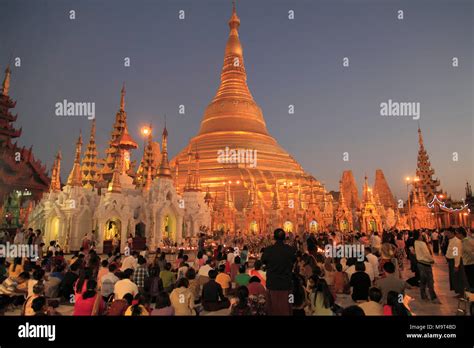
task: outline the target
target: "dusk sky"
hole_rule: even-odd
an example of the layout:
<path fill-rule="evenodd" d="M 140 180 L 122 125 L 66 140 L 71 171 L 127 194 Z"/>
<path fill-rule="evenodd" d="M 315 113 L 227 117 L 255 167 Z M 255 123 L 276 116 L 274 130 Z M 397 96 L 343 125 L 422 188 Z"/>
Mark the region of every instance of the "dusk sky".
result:
<path fill-rule="evenodd" d="M 394 194 L 400 198 L 406 198 L 405 176 L 415 174 L 418 146 L 417 121 L 410 117 L 380 116 L 380 103 L 389 101 L 419 102 L 421 106 L 420 124 L 430 159 L 443 188 L 457 199 L 464 197 L 465 180 L 474 181 L 473 136 L 473 48 L 474 2 L 469 0 L 392 1 L 238 0 L 236 9 L 241 20 L 240 34 L 250 90 L 263 112 L 269 131 L 294 158 L 330 190 L 336 190 L 343 170 L 353 169 L 360 192 L 365 172 L 372 186 L 376 169 L 382 168 Z M 50 168 L 58 148 L 63 152 L 62 177 L 64 182 L 72 166 L 75 142 L 81 128 L 86 145 L 89 136 L 90 122 L 86 117 L 59 117 L 55 115 L 55 104 L 66 99 L 73 102 L 96 102 L 97 142 L 103 157 L 118 107 L 122 82 L 126 83 L 126 108 L 130 133 L 141 146 L 131 154 L 139 162 L 143 151 L 140 127 L 149 122 L 153 123 L 157 140 L 166 114 L 171 158 L 197 133 L 204 110 L 218 88 L 232 5 L 230 0 L 84 0 L 78 1 L 40 0 L 1 0 L 0 61 L 1 71 L 16 57 L 21 57 L 21 67 L 12 66 L 12 80 L 10 94 L 18 103 L 13 112 L 19 114 L 16 128 L 24 127 L 19 144 L 34 147 L 34 154 Z M 180 104 L 186 105 L 185 116 L 177 112 Z M 69 10 L 76 10 L 76 20 L 69 20 Z M 124 57 L 131 57 L 131 67 L 124 67 Z M 343 57 L 349 57 L 350 67 L 342 67 Z M 397 19 L 397 10 L 404 10 L 404 20 Z M 453 56 L 459 58 L 459 67 L 452 67 Z M 185 10 L 185 20 L 178 19 L 179 10 Z M 289 104 L 296 106 L 294 115 L 288 113 Z M 343 152 L 349 152 L 349 162 L 343 162 Z M 294 10 L 295 18 L 288 20 L 288 10 Z M 458 153 L 458 161 L 453 161 L 453 152 Z"/>

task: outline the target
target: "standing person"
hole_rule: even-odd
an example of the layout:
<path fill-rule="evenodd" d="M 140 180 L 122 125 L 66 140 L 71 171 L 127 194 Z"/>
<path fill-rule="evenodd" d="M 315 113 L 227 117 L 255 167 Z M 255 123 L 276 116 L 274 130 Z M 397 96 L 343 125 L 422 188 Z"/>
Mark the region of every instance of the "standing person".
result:
<path fill-rule="evenodd" d="M 446 258 L 448 261 L 449 272 L 450 286 L 450 290 L 454 290 L 456 294 L 456 297 L 461 297 L 464 292 L 464 278 L 461 255 L 462 257 L 462 243 L 460 239 L 456 237 L 454 228 L 449 228 L 447 231 L 448 243 L 448 247 L 446 253 Z"/>
<path fill-rule="evenodd" d="M 417 266 L 419 270 L 420 278 L 420 284 L 419 282 L 421 297 L 424 300 L 428 300 L 425 290 L 428 286 L 429 295 L 432 302 L 439 304 L 440 302 L 434 290 L 434 282 L 432 270 L 432 265 L 434 264 L 434 260 L 431 251 L 426 243 L 423 239 L 423 235 L 419 231 L 415 231 L 414 234 L 415 241 L 414 244 L 415 251 L 415 255 L 417 262 Z M 397 290 L 395 289 L 389 289 L 392 290 Z"/>
<path fill-rule="evenodd" d="M 118 254 L 116 253 L 120 252 L 120 240 L 118 234 L 115 234 L 112 240 L 112 249 L 114 254 Z"/>
<path fill-rule="evenodd" d="M 266 283 L 267 289 L 267 315 L 292 315 L 292 307 L 289 300 L 289 296 L 293 286 L 292 281 L 292 273 L 293 265 L 296 260 L 296 251 L 290 246 L 285 244 L 285 231 L 279 228 L 274 231 L 274 237 L 275 243 L 264 250 L 262 257 L 262 263 L 266 265 L 267 275 L 267 279 Z"/>
<path fill-rule="evenodd" d="M 431 234 L 431 238 L 433 249 L 433 253 L 436 255 L 440 254 L 439 253 L 439 234 L 436 230 Z"/>
<path fill-rule="evenodd" d="M 200 233 L 200 236 L 198 242 L 198 251 L 202 252 L 204 255 L 205 251 L 205 241 L 204 234 L 202 233 Z"/>
<path fill-rule="evenodd" d="M 474 291 L 474 240 L 472 237 L 468 237 L 465 229 L 461 227 L 458 230 L 458 238 L 461 239 L 462 247 L 462 261 L 464 268 L 464 270 L 468 285 L 471 291 Z"/>

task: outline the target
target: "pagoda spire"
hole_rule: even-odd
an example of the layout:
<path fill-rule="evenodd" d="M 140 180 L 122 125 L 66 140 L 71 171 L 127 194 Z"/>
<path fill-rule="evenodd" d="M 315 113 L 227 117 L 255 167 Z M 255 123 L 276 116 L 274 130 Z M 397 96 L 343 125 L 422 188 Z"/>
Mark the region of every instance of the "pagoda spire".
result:
<path fill-rule="evenodd" d="M 201 124 L 199 135 L 220 131 L 239 131 L 243 130 L 268 135 L 264 118 L 260 108 L 255 102 L 247 84 L 247 76 L 244 62 L 243 51 L 239 36 L 240 18 L 238 17 L 236 8 L 234 2 L 231 16 L 228 22 L 229 28 L 229 34 L 225 49 L 223 66 L 221 72 L 221 80 L 220 85 L 211 103 L 206 109 Z"/>
<path fill-rule="evenodd" d="M 82 180 L 84 188 L 93 188 L 99 180 L 99 174 L 100 170 L 98 166 L 98 154 L 95 140 L 96 126 L 95 120 L 93 120 L 91 126 L 89 142 L 86 149 L 82 162 Z"/>
<path fill-rule="evenodd" d="M 61 190 L 60 171 L 61 160 L 62 158 L 61 151 L 58 151 L 53 165 L 51 178 L 50 189 L 51 192 L 58 192 Z"/>
<path fill-rule="evenodd" d="M 151 123 L 148 126 L 149 133 L 147 135 L 147 141 L 144 147 L 143 156 L 136 174 L 136 179 L 135 177 L 137 187 L 143 187 L 146 182 L 149 168 L 151 169 L 152 181 L 154 179 L 157 168 L 157 162 L 156 158 L 154 151 L 155 151 L 153 141 L 153 129 Z"/>
<path fill-rule="evenodd" d="M 108 192 L 115 193 L 121 193 L 122 188 L 121 185 L 120 174 L 121 176 L 120 169 L 120 164 L 121 162 L 120 155 L 115 156 L 115 164 L 113 173 L 111 181 L 109 183 L 108 188 Z"/>
<path fill-rule="evenodd" d="M 151 189 L 152 183 L 152 169 L 150 165 L 147 169 L 146 179 L 145 182 L 144 189 L 145 191 L 149 191 Z"/>
<path fill-rule="evenodd" d="M 2 93 L 4 96 L 8 96 L 10 87 L 11 72 L 9 64 L 5 71 L 5 75 L 4 80 L 2 86 Z"/>
<path fill-rule="evenodd" d="M 343 183 L 341 179 L 339 182 L 339 206 L 346 206 L 346 202 L 343 191 Z"/>
<path fill-rule="evenodd" d="M 199 170 L 199 162 L 200 158 L 199 153 L 197 147 L 197 143 L 196 143 L 195 162 L 195 169 L 193 185 L 193 189 L 196 191 L 201 191 L 201 186 Z"/>
<path fill-rule="evenodd" d="M 192 187 L 193 180 L 192 176 L 191 167 L 191 163 L 192 153 L 191 148 L 189 148 L 188 153 L 188 167 L 186 180 L 184 190 L 185 192 L 190 191 L 191 191 Z"/>
<path fill-rule="evenodd" d="M 71 186 L 72 187 L 78 187 L 82 186 L 82 175 L 80 162 L 82 145 L 82 132 L 80 132 L 80 134 L 76 144 L 75 158 L 72 170 L 71 171 L 68 178 L 67 185 Z"/>
<path fill-rule="evenodd" d="M 175 186 L 177 194 L 180 194 L 179 183 L 179 166 L 180 164 L 179 159 L 176 159 L 175 164 L 174 182 L 174 186 Z"/>
<path fill-rule="evenodd" d="M 125 97 L 126 93 L 125 86 L 125 82 L 124 82 L 121 90 L 120 107 L 120 111 L 122 111 L 122 113 L 125 109 Z"/>
<path fill-rule="evenodd" d="M 165 124 L 162 135 L 162 156 L 160 165 L 158 171 L 158 176 L 161 177 L 171 178 L 171 171 L 168 158 L 167 141 L 168 136 L 168 132 L 166 126 L 166 121 Z"/>
<path fill-rule="evenodd" d="M 125 152 L 127 152 L 138 147 L 137 143 L 133 139 L 128 132 L 127 121 L 127 115 L 125 111 L 125 84 L 123 84 L 121 91 L 120 106 L 116 116 L 112 131 L 111 136 L 106 153 L 105 163 L 101 171 L 102 177 L 106 180 L 110 180 L 113 174 L 116 161 L 115 160 L 115 156 L 128 157 L 130 156 L 125 156 Z M 128 170 L 130 164 L 128 159 L 118 162 L 117 162 Z M 119 169 L 123 171 L 123 168 Z"/>
<path fill-rule="evenodd" d="M 424 195 L 425 201 L 431 201 L 435 194 L 439 193 L 438 187 L 440 186 L 440 181 L 436 178 L 432 178 L 435 172 L 431 165 L 428 154 L 424 146 L 424 143 L 422 133 L 420 126 L 418 126 L 418 137 L 419 149 L 418 153 L 416 175 L 419 179 L 415 186 L 421 186 L 421 191 Z"/>

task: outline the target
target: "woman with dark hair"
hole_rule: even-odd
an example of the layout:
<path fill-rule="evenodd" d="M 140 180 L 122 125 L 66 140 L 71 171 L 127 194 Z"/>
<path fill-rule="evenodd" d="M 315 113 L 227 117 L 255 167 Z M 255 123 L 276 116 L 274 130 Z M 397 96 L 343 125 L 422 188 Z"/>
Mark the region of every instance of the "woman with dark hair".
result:
<path fill-rule="evenodd" d="M 14 258 L 13 262 L 10 266 L 8 270 L 9 277 L 13 279 L 17 278 L 24 270 L 23 266 L 22 259 L 21 257 L 18 257 Z"/>
<path fill-rule="evenodd" d="M 174 316 L 174 309 L 171 303 L 168 293 L 163 291 L 158 296 L 155 308 L 151 313 L 152 316 Z"/>
<path fill-rule="evenodd" d="M 262 261 L 260 260 L 256 260 L 254 264 L 254 269 L 251 270 L 250 273 L 251 276 L 255 276 L 259 278 L 260 279 L 260 283 L 265 287 L 266 287 L 266 272 L 262 270 Z"/>
<path fill-rule="evenodd" d="M 33 287 L 38 283 L 42 284 L 44 279 L 45 271 L 42 269 L 40 268 L 33 271 L 33 279 L 30 279 L 29 278 L 27 288 L 28 286 L 28 295 L 26 296 L 30 297 L 33 296 L 34 292 L 33 291 Z"/>
<path fill-rule="evenodd" d="M 101 296 L 97 291 L 97 283 L 94 279 L 89 279 L 86 284 L 85 291 L 75 297 L 74 309 L 73 316 L 93 316 L 102 314 L 105 308 L 105 304 Z"/>
<path fill-rule="evenodd" d="M 147 307 L 148 307 L 149 302 L 148 302 L 146 297 L 142 295 L 138 294 L 137 294 L 136 298 L 132 301 L 132 305 L 127 308 L 124 315 L 127 316 L 148 316 L 151 314 L 150 313 Z"/>
<path fill-rule="evenodd" d="M 239 287 L 238 287 L 236 292 L 237 300 L 231 307 L 231 312 L 229 313 L 233 316 L 245 316 L 252 315 L 252 311 L 250 306 L 248 302 L 249 298 L 249 292 L 247 287 L 245 286 L 241 286 Z"/>
<path fill-rule="evenodd" d="M 398 293 L 394 291 L 389 291 L 387 295 L 387 303 L 383 308 L 383 312 L 385 316 L 411 316 L 411 312 L 407 309 L 403 303 L 403 294 Z"/>
<path fill-rule="evenodd" d="M 328 286 L 326 280 L 312 276 L 312 280 L 315 284 L 309 296 L 311 307 L 311 311 L 312 315 L 321 316 L 329 316 L 334 315 L 332 308 L 334 307 L 335 300 Z"/>
<path fill-rule="evenodd" d="M 183 249 L 179 249 L 177 257 L 175 261 L 175 268 L 176 270 L 181 266 L 179 265 L 183 262 L 184 256 L 184 251 Z"/>
<path fill-rule="evenodd" d="M 305 316 L 305 311 L 304 309 L 307 303 L 305 287 L 304 286 L 305 279 L 298 273 L 294 272 L 292 275 L 292 279 L 293 289 L 292 288 L 293 301 L 292 305 L 293 311 L 293 316 Z"/>
<path fill-rule="evenodd" d="M 79 277 L 75 284 L 74 288 L 76 300 L 79 295 L 80 295 L 85 291 L 87 287 L 87 283 L 93 278 L 93 271 L 89 268 L 84 268 L 80 273 Z"/>

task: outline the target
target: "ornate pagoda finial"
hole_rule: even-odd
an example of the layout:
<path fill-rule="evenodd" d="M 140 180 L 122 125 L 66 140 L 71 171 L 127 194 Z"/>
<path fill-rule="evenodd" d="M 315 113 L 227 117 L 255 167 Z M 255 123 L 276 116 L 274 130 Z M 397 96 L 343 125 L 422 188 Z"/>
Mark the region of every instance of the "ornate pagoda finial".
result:
<path fill-rule="evenodd" d="M 82 133 L 81 131 L 78 139 L 76 143 L 75 158 L 73 167 L 68 178 L 67 184 L 73 187 L 77 187 L 82 186 L 82 174 L 80 162 L 81 153 L 82 145 Z"/>
<path fill-rule="evenodd" d="M 50 189 L 51 192 L 57 192 L 61 190 L 60 173 L 60 169 L 61 161 L 62 157 L 60 149 L 57 153 L 53 166 L 52 171 Z"/>
<path fill-rule="evenodd" d="M 11 73 L 10 66 L 8 65 L 5 71 L 5 77 L 2 86 L 2 94 L 6 96 L 8 96 L 10 85 Z"/>
<path fill-rule="evenodd" d="M 158 171 L 158 176 L 160 177 L 164 177 L 171 178 L 171 171 L 168 158 L 167 144 L 168 132 L 166 127 L 166 123 L 162 134 L 162 156 L 160 165 Z M 166 119 L 165 117 L 165 123 Z"/>
<path fill-rule="evenodd" d="M 117 155 L 115 158 L 115 162 L 113 174 L 111 181 L 109 183 L 108 188 L 108 192 L 115 193 L 121 193 L 121 187 L 120 174 L 121 176 L 120 170 L 121 164 L 120 166 L 121 160 L 121 155 Z"/>
<path fill-rule="evenodd" d="M 197 143 L 196 143 L 195 162 L 195 170 L 193 188 L 197 191 L 201 191 L 201 186 L 199 170 L 199 161 L 200 157 L 198 152 Z"/>
<path fill-rule="evenodd" d="M 125 96 L 126 92 L 125 87 L 125 82 L 124 82 L 121 90 L 121 94 L 120 107 L 120 111 L 124 111 L 125 109 Z"/>

